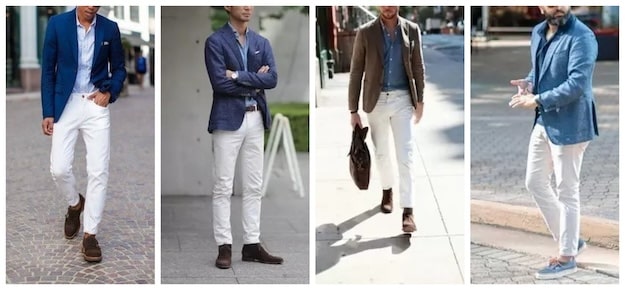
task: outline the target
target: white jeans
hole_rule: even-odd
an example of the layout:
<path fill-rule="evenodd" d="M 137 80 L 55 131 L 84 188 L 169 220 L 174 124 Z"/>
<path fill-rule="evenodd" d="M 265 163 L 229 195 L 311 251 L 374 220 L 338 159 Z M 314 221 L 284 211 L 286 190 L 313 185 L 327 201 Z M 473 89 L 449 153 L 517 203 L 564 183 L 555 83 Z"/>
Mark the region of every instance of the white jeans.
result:
<path fill-rule="evenodd" d="M 392 171 L 389 142 L 389 133 L 391 129 L 393 134 L 400 183 L 399 187 L 400 197 L 400 206 L 403 208 L 410 208 L 414 207 L 414 194 L 413 189 L 414 179 L 414 160 L 415 156 L 414 127 L 412 119 L 414 109 L 412 105 L 411 98 L 408 91 L 393 91 L 381 93 L 377 103 L 372 112 L 368 114 L 368 119 L 371 130 L 371 134 L 375 150 L 375 155 L 378 171 L 380 175 L 383 189 L 390 189 L 393 184 L 393 171 Z"/>
<path fill-rule="evenodd" d="M 590 142 L 585 142 L 569 145 L 556 145 L 549 141 L 545 128 L 537 123 L 532 132 L 529 145 L 526 178 L 526 186 L 534 198 L 554 239 L 559 242 L 559 254 L 566 256 L 576 256 L 580 229 L 580 198 L 579 189 L 581 168 L 584 152 Z M 555 177 L 556 191 L 554 192 L 550 181 L 553 173 Z"/>
<path fill-rule="evenodd" d="M 82 134 L 87 153 L 86 158 L 88 181 L 87 189 L 85 195 L 86 200 L 83 219 L 84 227 L 84 232 L 91 234 L 97 234 L 98 226 L 101 221 L 105 203 L 109 173 L 110 145 L 110 115 L 109 108 L 102 107 L 87 98 L 91 93 L 71 94 L 60 118 L 53 126 L 52 143 L 50 159 L 51 163 L 51 173 L 58 190 L 65 195 L 69 205 L 76 205 L 79 201 L 79 194 L 76 188 L 76 181 L 72 169 L 72 165 L 74 157 L 74 150 L 79 131 Z"/>
<path fill-rule="evenodd" d="M 217 130 L 213 132 L 213 145 L 215 180 L 213 191 L 213 226 L 214 234 L 217 245 L 232 244 L 231 223 L 230 224 L 231 199 L 236 162 L 239 154 L 242 156 L 241 163 L 242 168 L 241 172 L 242 190 L 242 221 L 244 233 L 244 244 L 259 243 L 260 229 L 261 197 L 261 190 L 263 178 L 263 162 L 264 130 L 262 115 L 260 111 L 246 112 L 241 127 L 236 131 L 227 131 Z"/>

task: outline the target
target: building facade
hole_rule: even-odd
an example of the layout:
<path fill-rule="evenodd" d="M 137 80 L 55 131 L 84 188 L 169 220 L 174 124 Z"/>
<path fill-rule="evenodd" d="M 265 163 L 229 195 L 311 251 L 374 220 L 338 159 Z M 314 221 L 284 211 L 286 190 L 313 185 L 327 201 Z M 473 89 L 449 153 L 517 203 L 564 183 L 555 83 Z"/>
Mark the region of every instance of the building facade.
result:
<path fill-rule="evenodd" d="M 6 6 L 6 71 L 7 93 L 33 92 L 39 91 L 41 83 L 41 56 L 47 23 L 52 16 L 74 9 L 74 6 Z M 135 74 L 134 73 L 135 55 L 140 49 L 149 61 L 149 75 L 145 77 L 145 82 L 153 84 L 154 50 L 154 40 L 155 30 L 154 25 L 155 11 L 154 6 L 102 6 L 98 13 L 118 23 L 126 56 L 126 64 L 129 76 L 129 82 L 133 83 Z"/>

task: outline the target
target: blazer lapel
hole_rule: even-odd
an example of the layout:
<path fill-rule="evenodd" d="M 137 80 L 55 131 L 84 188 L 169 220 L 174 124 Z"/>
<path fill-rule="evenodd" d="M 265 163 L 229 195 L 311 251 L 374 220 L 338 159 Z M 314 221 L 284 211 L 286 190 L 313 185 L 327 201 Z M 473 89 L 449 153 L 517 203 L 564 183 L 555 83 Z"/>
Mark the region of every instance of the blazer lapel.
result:
<path fill-rule="evenodd" d="M 94 66 L 99 54 L 101 47 L 103 44 L 103 21 L 100 21 L 96 20 L 95 30 L 94 53 L 93 57 L 92 66 Z M 101 18 L 98 14 L 97 18 Z"/>
<path fill-rule="evenodd" d="M 382 37 L 382 33 L 383 33 L 381 25 L 382 25 L 381 20 L 378 16 L 378 20 L 377 20 L 375 25 L 374 26 L 372 38 L 372 43 L 373 43 L 381 64 L 383 65 L 384 64 L 383 55 L 383 43 L 384 41 Z"/>
<path fill-rule="evenodd" d="M 68 23 L 68 34 L 70 46 L 71 47 L 72 59 L 76 61 L 76 67 L 78 63 L 78 36 L 76 20 L 77 22 L 76 11 L 75 9 L 74 9 Z"/>
<path fill-rule="evenodd" d="M 256 47 L 255 42 L 256 38 L 254 33 L 251 31 L 249 31 L 247 37 L 248 50 L 247 53 L 247 65 L 248 71 L 255 71 L 256 68 L 253 68 L 252 65 L 255 58 Z"/>
<path fill-rule="evenodd" d="M 408 75 L 410 76 L 410 59 L 411 41 L 409 38 L 409 34 L 408 25 L 404 19 L 400 18 L 400 22 L 402 35 L 402 56 L 406 69 Z M 408 66 L 405 65 L 408 64 Z"/>
<path fill-rule="evenodd" d="M 228 45 L 231 51 L 233 51 L 238 62 L 239 66 L 236 70 L 243 70 L 244 66 L 243 64 L 243 60 L 240 52 L 238 40 L 234 32 L 228 23 L 227 23 L 223 26 L 222 30 L 223 28 L 224 37 L 226 41 L 226 45 Z"/>
<path fill-rule="evenodd" d="M 552 43 L 550 44 L 542 64 L 538 64 L 540 65 L 540 80 L 542 77 L 546 72 L 548 67 L 549 67 L 554 55 L 554 52 L 558 49 L 561 44 L 562 43 L 558 40 L 560 39 L 560 35 L 556 34 L 551 41 Z"/>

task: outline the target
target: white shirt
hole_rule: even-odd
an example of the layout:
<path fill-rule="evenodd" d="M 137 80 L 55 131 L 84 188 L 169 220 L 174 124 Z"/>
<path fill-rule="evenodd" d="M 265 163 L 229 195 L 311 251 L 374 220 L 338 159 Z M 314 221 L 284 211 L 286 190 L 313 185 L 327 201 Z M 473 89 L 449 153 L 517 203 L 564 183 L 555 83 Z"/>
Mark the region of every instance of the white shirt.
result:
<path fill-rule="evenodd" d="M 91 73 L 94 55 L 95 35 L 95 29 L 97 16 L 95 16 L 88 30 L 82 25 L 80 23 L 77 15 L 76 19 L 78 40 L 78 66 L 76 78 L 72 92 L 73 93 L 88 93 L 96 91 L 95 85 L 91 82 Z"/>

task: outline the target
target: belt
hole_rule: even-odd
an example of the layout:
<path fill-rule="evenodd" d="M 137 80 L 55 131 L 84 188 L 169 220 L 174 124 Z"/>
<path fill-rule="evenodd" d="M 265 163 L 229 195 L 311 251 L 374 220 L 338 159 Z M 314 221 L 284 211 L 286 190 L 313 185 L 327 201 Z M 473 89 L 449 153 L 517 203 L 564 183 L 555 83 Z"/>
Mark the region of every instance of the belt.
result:
<path fill-rule="evenodd" d="M 246 112 L 253 112 L 259 110 L 257 106 L 255 105 L 250 105 L 252 106 L 247 106 L 245 109 Z"/>

